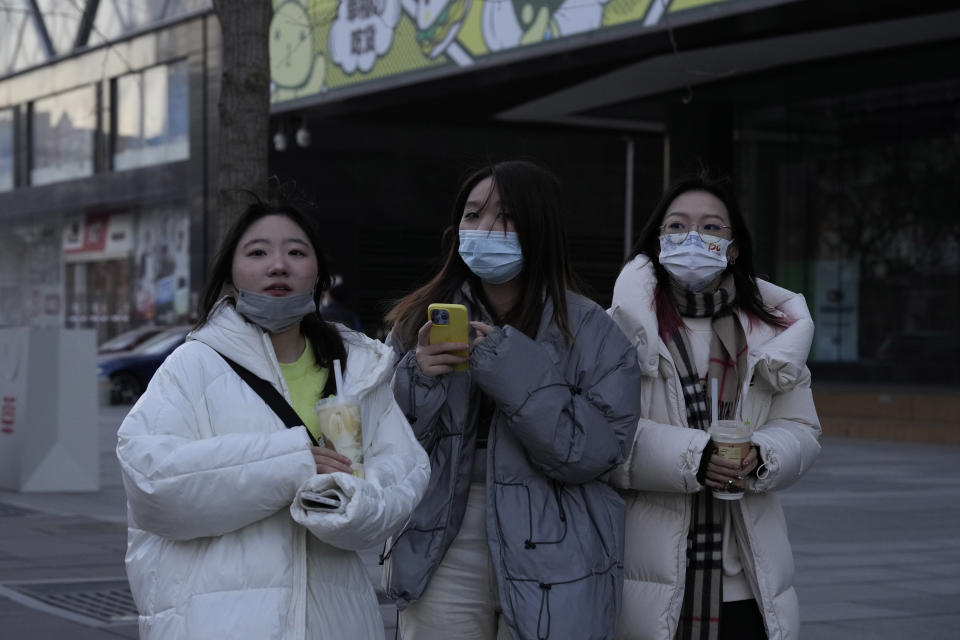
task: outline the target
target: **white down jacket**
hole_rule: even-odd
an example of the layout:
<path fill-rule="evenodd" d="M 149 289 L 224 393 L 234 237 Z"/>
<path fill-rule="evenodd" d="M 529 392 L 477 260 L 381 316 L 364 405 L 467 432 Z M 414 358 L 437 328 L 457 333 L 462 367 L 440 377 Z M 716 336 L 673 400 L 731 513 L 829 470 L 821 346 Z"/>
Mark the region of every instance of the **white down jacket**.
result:
<path fill-rule="evenodd" d="M 341 329 L 348 355 L 344 388 L 361 400 L 366 480 L 341 473 L 317 475 L 305 427 L 288 428 L 218 354 L 217 350 L 271 383 L 289 400 L 289 393 L 268 335 L 242 318 L 230 304 L 220 304 L 206 323 L 166 360 L 120 427 L 117 451 L 128 501 L 129 534 L 126 566 L 133 595 L 140 613 L 140 637 L 146 640 L 277 639 L 332 638 L 383 639 L 383 624 L 373 588 L 356 550 L 375 546 L 402 525 L 422 496 L 429 478 L 429 461 L 396 404 L 389 384 L 395 357 L 389 348 L 358 333 Z M 299 491 L 327 489 L 334 485 L 344 497 L 340 511 L 309 511 L 301 506 Z"/>
<path fill-rule="evenodd" d="M 704 488 L 695 478 L 709 435 L 701 430 L 687 428 L 686 410 L 678 374 L 664 342 L 659 337 L 654 301 L 655 278 L 652 263 L 642 254 L 625 266 L 616 282 L 610 314 L 634 345 L 643 374 L 641 413 L 635 440 L 627 462 L 614 472 L 611 483 L 622 488 L 627 504 L 624 590 L 617 638 L 624 640 L 673 640 L 683 599 L 687 539 L 691 516 L 691 494 Z M 760 608 L 770 640 L 795 640 L 799 632 L 799 610 L 793 583 L 794 565 L 782 510 L 775 491 L 791 485 L 807 471 L 819 454 L 820 427 L 812 397 L 809 372 L 805 363 L 813 335 L 813 324 L 803 297 L 764 281 L 757 281 L 764 303 L 793 322 L 784 330 L 739 314 L 748 345 L 748 367 L 736 412 L 755 427 L 750 442 L 759 447 L 763 465 L 755 478 L 748 478 L 744 499 L 729 502 L 745 575 Z"/>

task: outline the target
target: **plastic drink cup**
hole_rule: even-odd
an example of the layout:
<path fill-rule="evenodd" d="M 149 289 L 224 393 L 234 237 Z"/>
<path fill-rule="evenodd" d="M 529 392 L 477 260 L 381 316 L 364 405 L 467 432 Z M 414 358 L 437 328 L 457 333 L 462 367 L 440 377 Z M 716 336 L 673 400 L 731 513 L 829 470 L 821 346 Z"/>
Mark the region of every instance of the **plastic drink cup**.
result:
<path fill-rule="evenodd" d="M 712 424 L 709 431 L 712 444 L 717 450 L 717 454 L 724 459 L 740 465 L 749 452 L 750 448 L 750 430 L 748 426 L 739 421 L 731 420 L 720 420 Z M 738 480 L 721 489 L 713 489 L 713 496 L 718 499 L 725 500 L 737 500 L 742 498 L 745 485 L 745 480 Z"/>
<path fill-rule="evenodd" d="M 363 478 L 363 445 L 361 411 L 359 403 L 349 398 L 341 398 L 337 396 L 331 396 L 320 400 L 317 405 L 315 411 L 321 433 L 326 441 L 332 444 L 334 449 L 351 460 L 355 475 Z"/>

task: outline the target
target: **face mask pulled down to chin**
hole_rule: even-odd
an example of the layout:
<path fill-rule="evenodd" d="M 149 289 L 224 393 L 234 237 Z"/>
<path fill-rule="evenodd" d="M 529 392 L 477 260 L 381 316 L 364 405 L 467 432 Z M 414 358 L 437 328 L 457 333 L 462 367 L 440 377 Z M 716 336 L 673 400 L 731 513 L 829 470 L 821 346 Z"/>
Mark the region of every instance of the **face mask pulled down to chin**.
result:
<path fill-rule="evenodd" d="M 728 263 L 726 253 L 732 241 L 726 239 L 708 235 L 701 236 L 697 231 L 691 231 L 681 244 L 675 244 L 665 235 L 660 237 L 660 251 L 658 260 L 672 277 L 687 291 L 698 292 L 715 280 L 725 269 Z"/>
<path fill-rule="evenodd" d="M 280 333 L 298 324 L 305 316 L 316 311 L 317 307 L 312 290 L 285 296 L 275 296 L 237 289 L 236 310 L 250 321 L 271 333 Z"/>

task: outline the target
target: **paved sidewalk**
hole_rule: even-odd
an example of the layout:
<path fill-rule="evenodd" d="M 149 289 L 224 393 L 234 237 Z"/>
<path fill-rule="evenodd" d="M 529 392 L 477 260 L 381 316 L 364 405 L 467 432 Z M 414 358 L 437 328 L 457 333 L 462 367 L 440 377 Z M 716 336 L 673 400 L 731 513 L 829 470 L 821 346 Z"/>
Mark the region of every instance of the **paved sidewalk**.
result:
<path fill-rule="evenodd" d="M 825 437 L 822 457 L 802 481 L 782 494 L 796 560 L 803 640 L 900 640 L 908 638 L 960 639 L 960 446 L 927 445 Z M 103 407 L 100 420 L 101 490 L 95 493 L 22 494 L 0 490 L 0 640 L 101 640 L 137 637 L 135 624 L 124 616 L 124 577 L 125 517 L 123 493 L 113 449 L 115 433 L 127 407 Z M 395 622 L 392 605 L 384 605 L 385 637 L 393 639 Z M 64 610 L 64 602 L 84 611 L 84 602 L 99 606 L 100 618 Z M 373 578 L 378 574 L 375 552 L 364 555 Z"/>
<path fill-rule="evenodd" d="M 900 640 L 912 638 L 960 640 L 960 446 L 829 438 L 824 439 L 821 457 L 803 480 L 782 494 L 796 562 L 796 583 L 800 601 L 803 640 Z"/>

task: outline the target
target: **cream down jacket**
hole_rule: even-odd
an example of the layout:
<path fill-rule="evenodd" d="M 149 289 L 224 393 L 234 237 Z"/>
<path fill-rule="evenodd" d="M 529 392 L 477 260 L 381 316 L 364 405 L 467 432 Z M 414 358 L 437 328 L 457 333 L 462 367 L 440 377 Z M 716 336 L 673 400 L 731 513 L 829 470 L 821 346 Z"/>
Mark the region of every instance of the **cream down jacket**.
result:
<path fill-rule="evenodd" d="M 429 478 L 429 462 L 397 406 L 389 384 L 394 358 L 391 349 L 358 333 L 340 328 L 348 354 L 344 387 L 361 401 L 366 479 L 341 473 L 317 475 L 305 427 L 288 428 L 214 350 L 221 352 L 273 384 L 289 401 L 289 394 L 268 335 L 243 319 L 230 304 L 219 304 L 205 326 L 189 335 L 187 342 L 167 358 L 120 427 L 117 451 L 127 496 L 129 529 L 126 563 L 131 589 L 139 610 L 140 637 L 147 640 L 215 639 L 383 639 L 383 626 L 375 593 L 356 550 L 377 545 L 403 524 L 421 498 Z M 344 498 L 339 511 L 310 511 L 301 506 L 299 491 L 335 488 Z"/>
<path fill-rule="evenodd" d="M 701 430 L 687 428 L 686 408 L 677 371 L 664 343 L 659 337 L 654 301 L 655 275 L 651 262 L 642 254 L 626 265 L 616 282 L 610 314 L 634 345 L 643 374 L 641 413 L 635 440 L 627 462 L 614 472 L 611 483 L 622 488 L 627 504 L 624 591 L 617 638 L 624 640 L 673 640 L 683 599 L 686 564 L 686 540 L 691 518 L 691 495 L 705 488 L 695 478 L 709 435 Z M 740 394 L 737 415 L 755 428 L 750 441 L 759 448 L 763 464 L 755 478 L 748 478 L 744 499 L 729 502 L 745 575 L 762 613 L 770 640 L 796 640 L 800 630 L 798 604 L 793 584 L 794 565 L 781 506 L 775 492 L 793 484 L 808 470 L 819 454 L 820 426 L 812 398 L 809 372 L 805 363 L 815 329 L 803 297 L 762 280 L 757 282 L 765 304 L 793 322 L 784 330 L 739 314 L 748 345 L 748 368 Z"/>

